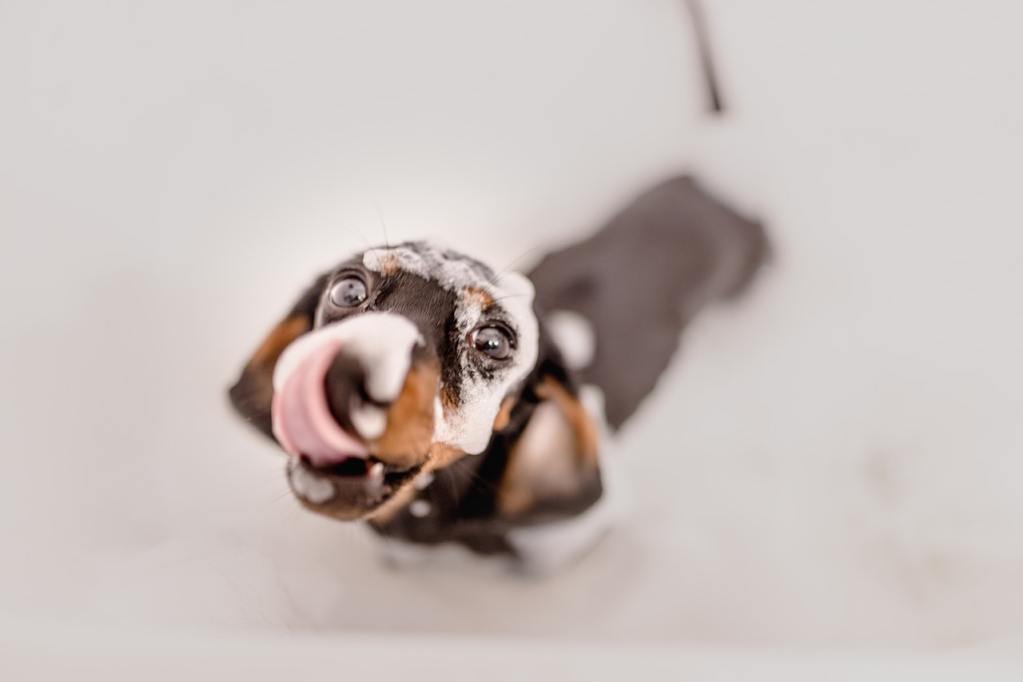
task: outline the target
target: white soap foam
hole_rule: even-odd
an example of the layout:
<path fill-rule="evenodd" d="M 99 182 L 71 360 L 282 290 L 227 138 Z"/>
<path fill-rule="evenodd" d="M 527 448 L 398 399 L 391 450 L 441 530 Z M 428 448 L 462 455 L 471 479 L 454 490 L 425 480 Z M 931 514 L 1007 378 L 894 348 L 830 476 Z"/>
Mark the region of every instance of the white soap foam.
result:
<path fill-rule="evenodd" d="M 373 399 L 380 402 L 390 402 L 399 395 L 410 367 L 412 347 L 423 341 L 415 325 L 405 317 L 391 313 L 367 312 L 320 328 L 300 337 L 285 349 L 276 365 L 273 378 L 274 391 L 280 391 L 288 378 L 306 356 L 322 343 L 330 339 L 338 340 L 344 350 L 359 360 L 366 373 L 366 390 Z"/>
<path fill-rule="evenodd" d="M 304 499 L 315 504 L 321 504 L 328 501 L 334 497 L 336 493 L 334 486 L 329 480 L 320 477 L 310 472 L 304 467 L 293 460 L 288 464 L 288 477 L 294 492 Z"/>
<path fill-rule="evenodd" d="M 558 310 L 548 315 L 545 320 L 549 332 L 562 354 L 569 368 L 577 370 L 585 368 L 592 362 L 596 348 L 596 337 L 592 326 L 586 318 L 574 311 Z"/>
<path fill-rule="evenodd" d="M 435 245 L 424 242 L 414 242 L 393 247 L 370 249 L 363 254 L 363 264 L 367 269 L 380 273 L 386 272 L 393 267 L 438 283 L 446 290 L 456 292 L 471 287 L 478 287 L 489 284 L 493 274 L 486 266 L 462 255 Z"/>
<path fill-rule="evenodd" d="M 517 273 L 508 273 L 497 276 L 483 265 L 461 255 L 421 242 L 394 247 L 368 250 L 363 257 L 364 267 L 377 272 L 386 272 L 393 267 L 438 283 L 443 288 L 456 294 L 455 323 L 463 344 L 458 353 L 461 379 L 458 408 L 446 411 L 436 400 L 434 440 L 456 447 L 469 454 L 478 454 L 484 450 L 490 438 L 493 422 L 500 409 L 501 402 L 511 389 L 525 377 L 535 364 L 538 351 L 538 324 L 532 307 L 534 291 L 531 281 Z M 506 314 L 505 320 L 515 331 L 517 343 L 513 361 L 486 378 L 474 366 L 465 337 L 482 320 L 483 312 L 480 297 L 467 290 L 479 290 L 490 296 Z"/>
<path fill-rule="evenodd" d="M 458 355 L 462 379 L 459 407 L 450 411 L 443 411 L 435 429 L 435 440 L 457 446 L 469 454 L 478 454 L 484 450 L 491 436 L 493 422 L 505 397 L 514 386 L 522 381 L 535 364 L 538 351 L 538 325 L 532 306 L 534 291 L 530 280 L 517 273 L 509 273 L 500 277 L 496 285 L 487 285 L 488 293 L 498 301 L 508 315 L 508 321 L 516 333 L 518 347 L 510 364 L 490 378 L 486 378 L 473 368 L 468 346 L 464 347 Z M 482 311 L 475 297 L 463 297 L 463 304 L 456 307 L 456 325 L 467 334 L 480 320 Z"/>

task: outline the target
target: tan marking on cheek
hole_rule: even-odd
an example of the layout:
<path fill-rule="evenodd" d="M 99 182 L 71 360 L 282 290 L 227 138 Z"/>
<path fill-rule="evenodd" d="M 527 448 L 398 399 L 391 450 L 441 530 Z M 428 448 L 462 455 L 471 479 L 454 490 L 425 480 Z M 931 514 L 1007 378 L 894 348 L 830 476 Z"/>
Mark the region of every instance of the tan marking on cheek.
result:
<path fill-rule="evenodd" d="M 370 443 L 370 451 L 381 460 L 392 465 L 409 467 L 422 463 L 430 451 L 434 427 L 434 398 L 439 380 L 439 371 L 435 364 L 425 363 L 413 366 L 398 397 L 388 408 L 386 429 L 381 437 Z"/>
<path fill-rule="evenodd" d="M 400 511 L 413 501 L 416 491 L 413 485 L 409 481 L 388 500 L 366 517 L 380 524 L 386 524 Z M 432 472 L 444 468 L 464 456 L 464 452 L 445 444 L 433 443 L 430 448 L 427 462 L 423 465 L 422 472 Z"/>
<path fill-rule="evenodd" d="M 254 367 L 264 367 L 268 365 L 274 365 L 285 348 L 300 335 L 309 330 L 310 320 L 303 315 L 297 315 L 285 319 L 277 325 L 273 329 L 256 350 L 249 361 L 248 365 Z"/>
<path fill-rule="evenodd" d="M 430 458 L 423 471 L 431 472 L 446 467 L 465 456 L 464 451 L 449 445 L 440 443 L 434 443 L 430 452 Z"/>
<path fill-rule="evenodd" d="M 506 428 L 510 420 L 511 413 L 516 403 L 515 399 L 509 396 L 504 399 L 496 416 L 492 427 L 494 431 L 500 431 Z"/>
<path fill-rule="evenodd" d="M 236 408 L 244 417 L 257 425 L 269 435 L 270 429 L 270 409 L 273 393 L 272 377 L 275 366 L 283 350 L 293 341 L 311 327 L 309 319 L 303 315 L 294 315 L 283 320 L 275 326 L 249 359 L 238 380 L 231 390 L 231 396 Z"/>

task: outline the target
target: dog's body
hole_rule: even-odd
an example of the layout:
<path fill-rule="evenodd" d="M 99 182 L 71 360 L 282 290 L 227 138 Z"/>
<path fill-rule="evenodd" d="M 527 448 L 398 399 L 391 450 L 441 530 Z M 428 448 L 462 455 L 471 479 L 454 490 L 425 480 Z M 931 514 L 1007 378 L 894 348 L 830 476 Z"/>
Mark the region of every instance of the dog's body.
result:
<path fill-rule="evenodd" d="M 460 544 L 478 554 L 510 556 L 530 566 L 548 567 L 578 554 L 608 526 L 613 509 L 614 483 L 607 478 L 609 433 L 623 424 L 652 389 L 676 349 L 682 329 L 708 302 L 737 295 L 749 282 L 768 252 L 763 230 L 707 196 L 690 179 L 680 178 L 660 185 L 626 208 L 590 239 L 546 256 L 528 275 L 498 274 L 472 258 L 420 242 L 368 250 L 317 279 L 259 348 L 230 392 L 235 409 L 288 451 L 288 481 L 298 500 L 311 510 L 342 519 L 365 519 L 378 534 L 417 545 Z"/>

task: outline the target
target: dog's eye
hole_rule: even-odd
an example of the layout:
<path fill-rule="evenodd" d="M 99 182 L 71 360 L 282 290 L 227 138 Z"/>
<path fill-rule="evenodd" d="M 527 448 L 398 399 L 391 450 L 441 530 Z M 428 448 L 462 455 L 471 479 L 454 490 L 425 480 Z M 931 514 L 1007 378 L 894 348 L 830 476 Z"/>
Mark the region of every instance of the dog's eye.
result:
<path fill-rule="evenodd" d="M 476 329 L 471 336 L 471 342 L 477 351 L 495 360 L 505 360 L 511 356 L 512 348 L 512 343 L 509 333 L 501 327 L 495 326 L 483 326 Z"/>
<path fill-rule="evenodd" d="M 367 297 L 367 288 L 363 280 L 356 276 L 348 276 L 334 283 L 329 294 L 330 302 L 336 306 L 348 308 L 357 306 L 363 303 Z"/>

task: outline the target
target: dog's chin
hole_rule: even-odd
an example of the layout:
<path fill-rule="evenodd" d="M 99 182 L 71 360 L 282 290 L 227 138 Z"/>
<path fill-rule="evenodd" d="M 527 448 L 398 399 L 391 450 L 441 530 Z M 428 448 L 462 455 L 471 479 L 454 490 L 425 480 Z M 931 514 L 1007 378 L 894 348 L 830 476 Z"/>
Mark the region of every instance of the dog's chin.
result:
<path fill-rule="evenodd" d="M 304 458 L 289 457 L 286 473 L 289 487 L 298 501 L 309 510 L 339 520 L 356 520 L 369 516 L 394 497 L 402 489 L 409 485 L 422 468 L 422 464 L 401 469 L 373 458 L 352 457 L 328 468 L 314 467 Z"/>

